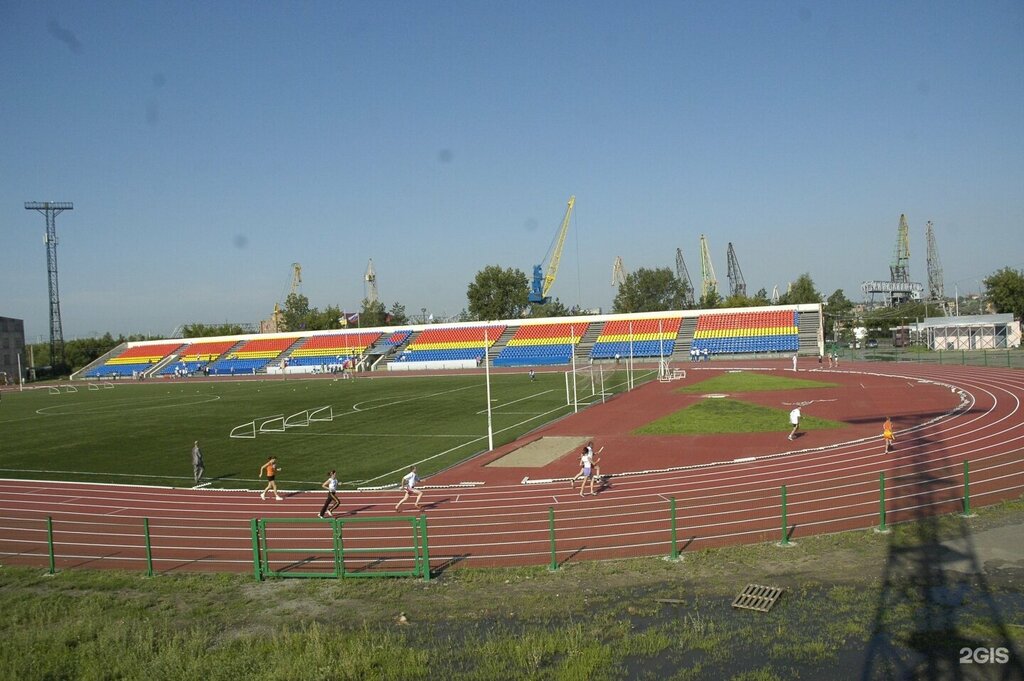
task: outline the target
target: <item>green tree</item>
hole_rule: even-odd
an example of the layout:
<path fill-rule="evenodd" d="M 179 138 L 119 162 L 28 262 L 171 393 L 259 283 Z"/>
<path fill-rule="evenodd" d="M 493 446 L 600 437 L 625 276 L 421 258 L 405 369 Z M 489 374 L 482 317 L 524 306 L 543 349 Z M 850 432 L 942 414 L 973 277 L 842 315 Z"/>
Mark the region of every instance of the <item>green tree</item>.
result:
<path fill-rule="evenodd" d="M 736 294 L 730 296 L 719 303 L 717 307 L 726 308 L 753 307 L 769 305 L 766 292 L 762 289 L 760 290 L 766 294 L 762 297 L 750 297 L 743 295 Z"/>
<path fill-rule="evenodd" d="M 207 325 L 199 323 L 185 325 L 183 328 L 183 336 L 186 338 L 194 338 L 220 336 L 240 335 L 247 332 L 238 324 Z"/>
<path fill-rule="evenodd" d="M 290 293 L 286 299 L 282 310 L 284 330 L 291 331 L 297 331 L 306 330 L 309 326 L 311 322 L 309 300 L 305 295 L 298 293 Z"/>
<path fill-rule="evenodd" d="M 393 326 L 403 326 L 409 324 L 409 320 L 406 311 L 405 306 L 396 301 L 392 306 L 388 314 L 387 324 Z"/>
<path fill-rule="evenodd" d="M 997 313 L 1012 313 L 1017 320 L 1024 320 L 1024 273 L 1009 267 L 1004 267 L 983 280 L 986 290 L 986 298 Z"/>
<path fill-rule="evenodd" d="M 816 289 L 812 279 L 808 273 L 804 273 L 799 276 L 789 289 L 786 294 L 780 296 L 780 303 L 789 305 L 800 304 L 807 304 L 820 303 L 822 299 L 820 294 Z"/>
<path fill-rule="evenodd" d="M 385 326 L 386 313 L 384 304 L 380 301 L 371 301 L 368 299 L 363 299 L 360 313 L 359 326 L 365 328 Z"/>
<path fill-rule="evenodd" d="M 837 289 L 827 298 L 827 310 L 830 315 L 841 318 L 846 318 L 850 316 L 855 305 L 845 296 L 843 289 Z"/>
<path fill-rule="evenodd" d="M 528 307 L 529 282 L 526 275 L 521 270 L 513 268 L 502 269 L 499 265 L 489 265 L 477 273 L 473 282 L 469 284 L 467 291 L 468 311 L 473 318 L 479 320 L 513 319 L 521 317 Z"/>
<path fill-rule="evenodd" d="M 559 299 L 555 298 L 546 304 L 535 304 L 530 307 L 528 316 L 532 318 L 539 318 L 568 316 L 572 313 L 561 303 Z"/>
<path fill-rule="evenodd" d="M 712 309 L 717 307 L 721 304 L 722 299 L 715 286 L 713 286 L 708 289 L 706 293 L 701 295 L 698 301 L 698 309 Z"/>
<path fill-rule="evenodd" d="M 626 313 L 677 310 L 683 309 L 685 303 L 686 291 L 686 284 L 679 280 L 671 269 L 666 267 L 654 269 L 641 268 L 627 275 L 624 282 L 619 286 L 617 294 L 613 302 L 613 313 Z"/>

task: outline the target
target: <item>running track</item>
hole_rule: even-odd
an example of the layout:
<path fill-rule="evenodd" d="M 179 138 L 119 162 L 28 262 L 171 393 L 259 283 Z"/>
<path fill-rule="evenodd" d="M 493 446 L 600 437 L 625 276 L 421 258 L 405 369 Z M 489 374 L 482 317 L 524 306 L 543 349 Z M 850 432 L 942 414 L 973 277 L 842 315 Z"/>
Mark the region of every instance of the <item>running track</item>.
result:
<path fill-rule="evenodd" d="M 835 372 L 849 379 L 863 376 L 890 382 L 892 399 L 912 401 L 912 384 L 952 386 L 944 406 L 922 405 L 920 424 L 899 433 L 897 451 L 884 455 L 878 436 L 852 438 L 845 428 L 830 443 L 785 456 L 768 455 L 757 460 L 617 476 L 599 495 L 582 499 L 563 479 L 534 485 L 510 482 L 429 490 L 424 497 L 429 528 L 431 567 L 436 571 L 457 564 L 477 566 L 547 564 L 551 561 L 549 513 L 554 509 L 557 562 L 644 555 L 668 555 L 671 551 L 670 497 L 677 502 L 678 549 L 683 552 L 721 545 L 777 541 L 781 538 L 780 485 L 787 485 L 789 534 L 792 541 L 811 534 L 872 527 L 879 524 L 879 473 L 885 472 L 888 523 L 962 510 L 964 460 L 970 461 L 970 504 L 977 507 L 1020 496 L 1024 490 L 1024 418 L 1020 399 L 1024 391 L 1024 371 L 910 364 L 853 363 Z M 138 571 L 146 569 L 143 518 L 148 519 L 155 572 L 253 570 L 250 520 L 256 517 L 314 517 L 323 499 L 322 493 L 295 493 L 281 502 L 263 501 L 253 492 L 142 487 L 0 479 L 0 560 L 9 565 L 48 566 L 46 517 L 51 515 L 57 568 L 118 568 Z M 346 548 L 394 547 L 410 544 L 408 524 L 398 521 L 345 526 Z M 275 547 L 330 547 L 330 523 L 315 521 L 304 524 L 275 526 Z M 341 510 L 350 518 L 394 515 L 395 492 L 343 493 Z M 559 431 L 572 430 L 574 419 L 601 418 L 603 409 L 623 408 L 633 396 L 666 388 L 656 383 L 558 423 Z M 408 559 L 398 552 L 345 561 L 349 570 L 397 566 Z M 283 557 L 281 565 L 324 566 L 324 551 L 299 552 Z M 574 473 L 575 456 L 562 466 Z M 830 372 L 805 377 L 826 379 Z"/>

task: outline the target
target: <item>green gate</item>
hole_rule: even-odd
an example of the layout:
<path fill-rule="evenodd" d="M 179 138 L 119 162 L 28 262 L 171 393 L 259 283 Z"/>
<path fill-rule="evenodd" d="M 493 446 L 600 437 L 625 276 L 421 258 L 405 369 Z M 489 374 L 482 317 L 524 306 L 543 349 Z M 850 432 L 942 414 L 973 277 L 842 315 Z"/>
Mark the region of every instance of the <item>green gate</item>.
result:
<path fill-rule="evenodd" d="M 428 538 L 426 515 L 412 516 L 331 518 L 263 518 L 251 520 L 254 576 L 258 581 L 267 577 L 290 578 L 399 577 L 421 577 L 428 582 L 430 577 Z M 403 525 L 407 523 L 410 531 L 409 543 L 390 544 L 384 536 L 363 533 L 355 542 L 372 543 L 372 546 L 345 546 L 345 539 L 358 529 L 368 525 L 378 524 Z M 402 561 L 403 555 L 411 565 L 408 569 L 375 569 L 373 564 L 386 562 L 390 556 Z M 293 556 L 295 560 L 280 567 L 274 557 Z M 356 569 L 346 569 L 346 559 L 364 564 Z M 309 570 L 308 565 L 326 565 L 320 569 Z M 346 527 L 351 529 L 346 535 Z"/>

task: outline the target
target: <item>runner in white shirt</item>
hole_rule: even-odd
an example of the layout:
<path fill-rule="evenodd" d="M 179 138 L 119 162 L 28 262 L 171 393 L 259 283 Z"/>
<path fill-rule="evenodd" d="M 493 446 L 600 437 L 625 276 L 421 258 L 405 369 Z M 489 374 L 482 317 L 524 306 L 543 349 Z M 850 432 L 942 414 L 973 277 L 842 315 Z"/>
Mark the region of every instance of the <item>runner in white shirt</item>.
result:
<path fill-rule="evenodd" d="M 418 510 L 420 507 L 420 501 L 422 493 L 416 486 L 420 480 L 416 472 L 416 468 L 414 465 L 409 473 L 404 476 L 402 480 L 401 485 L 404 491 L 404 496 L 396 506 L 394 511 L 399 511 L 402 505 L 409 499 L 410 495 L 416 494 L 415 506 Z"/>

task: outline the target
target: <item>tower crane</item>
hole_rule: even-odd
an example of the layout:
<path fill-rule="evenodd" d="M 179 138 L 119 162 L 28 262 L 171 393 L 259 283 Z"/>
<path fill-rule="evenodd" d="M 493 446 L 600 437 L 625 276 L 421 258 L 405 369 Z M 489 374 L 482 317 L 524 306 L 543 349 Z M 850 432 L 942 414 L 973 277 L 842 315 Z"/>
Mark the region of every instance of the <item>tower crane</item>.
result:
<path fill-rule="evenodd" d="M 700 239 L 702 278 L 702 297 L 706 297 L 710 291 L 717 291 L 718 285 L 705 235 L 701 234 Z"/>
<path fill-rule="evenodd" d="M 575 196 L 571 195 L 567 203 L 567 208 L 559 231 L 553 244 L 553 248 L 549 248 L 550 260 L 546 253 L 545 258 L 548 262 L 546 273 L 543 268 L 543 263 L 534 266 L 531 290 L 528 296 L 528 301 L 532 304 L 546 304 L 552 299 L 548 295 L 556 277 L 563 247 L 575 201 Z"/>
<path fill-rule="evenodd" d="M 372 258 L 371 258 L 364 276 L 365 288 L 365 298 L 370 304 L 374 304 L 378 302 L 379 296 L 376 281 L 376 276 L 373 264 Z"/>
<path fill-rule="evenodd" d="M 626 271 L 621 256 L 616 256 L 613 266 L 612 271 L 611 286 L 622 286 L 626 280 Z"/>
<path fill-rule="evenodd" d="M 746 286 L 733 245 L 730 241 L 727 248 L 728 276 L 730 284 L 730 296 L 746 296 Z"/>
<path fill-rule="evenodd" d="M 943 271 L 936 243 L 932 221 L 927 221 L 926 227 L 927 268 L 928 278 L 928 298 L 933 301 L 938 302 L 946 309 Z"/>
<path fill-rule="evenodd" d="M 261 322 L 261 331 L 272 332 L 277 332 L 283 329 L 285 325 L 284 320 L 284 314 L 279 303 L 275 302 L 273 311 L 269 320 L 265 322 Z M 302 282 L 301 271 L 301 264 L 295 261 L 292 265 L 292 273 L 289 297 L 297 293 Z"/>
<path fill-rule="evenodd" d="M 676 252 L 676 270 L 677 278 L 686 284 L 687 288 L 684 301 L 687 305 L 691 307 L 695 305 L 694 294 L 694 287 L 686 266 L 681 249 L 677 247 Z"/>
<path fill-rule="evenodd" d="M 888 300 L 888 305 L 894 307 L 914 299 L 919 299 L 924 288 L 921 283 L 910 281 L 909 268 L 910 257 L 909 242 L 909 230 L 906 216 L 901 213 L 899 221 L 896 246 L 893 259 L 890 265 L 890 280 L 886 281 L 882 280 L 866 281 L 862 283 L 861 288 L 865 295 L 879 293 L 885 294 Z"/>

